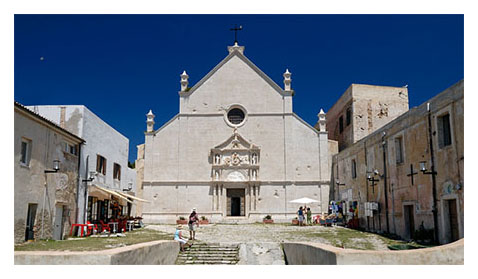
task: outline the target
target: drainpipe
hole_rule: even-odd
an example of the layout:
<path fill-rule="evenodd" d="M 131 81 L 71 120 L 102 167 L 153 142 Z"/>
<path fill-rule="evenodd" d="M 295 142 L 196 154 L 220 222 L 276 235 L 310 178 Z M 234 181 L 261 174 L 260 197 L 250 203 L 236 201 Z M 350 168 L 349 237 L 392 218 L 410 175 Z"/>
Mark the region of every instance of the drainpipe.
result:
<path fill-rule="evenodd" d="M 368 171 L 367 151 L 366 142 L 366 141 L 364 141 L 364 143 L 365 165 Z M 370 202 L 369 201 L 369 187 L 368 183 L 369 183 L 368 179 L 366 179 L 366 203 Z M 367 231 L 370 231 L 369 216 L 367 216 Z M 372 217 L 373 219 L 373 214 Z"/>
<path fill-rule="evenodd" d="M 389 221 L 388 214 L 389 216 L 388 209 L 388 203 L 387 184 L 387 173 L 386 154 L 386 146 L 387 146 L 385 138 L 386 134 L 385 130 L 382 134 L 382 138 L 383 158 L 383 169 L 384 173 L 383 174 L 385 203 L 385 212 L 387 233 L 389 234 L 390 233 L 389 228 Z"/>
<path fill-rule="evenodd" d="M 85 176 L 86 178 L 84 182 L 85 187 L 84 196 L 85 202 L 84 209 L 83 222 L 85 225 L 87 221 L 88 197 L 88 181 L 87 181 L 89 178 L 89 155 L 87 155 L 85 163 Z"/>
<path fill-rule="evenodd" d="M 431 116 L 430 103 L 427 103 L 428 119 L 428 125 L 429 145 L 431 157 L 432 188 L 433 198 L 433 205 L 432 209 L 433 215 L 435 243 L 439 243 L 438 223 L 437 210 L 437 202 L 436 183 L 436 179 L 435 162 L 433 145 L 432 132 L 432 125 Z"/>
<path fill-rule="evenodd" d="M 80 223 L 79 216 L 80 216 L 79 211 L 80 207 L 79 209 L 80 201 L 79 202 L 80 197 L 80 186 L 82 182 L 81 180 L 82 180 L 80 173 L 81 167 L 81 147 L 83 143 L 81 143 L 77 146 L 79 146 L 78 151 L 78 178 L 76 196 L 77 196 L 76 201 L 76 212 L 75 219 L 76 223 Z"/>

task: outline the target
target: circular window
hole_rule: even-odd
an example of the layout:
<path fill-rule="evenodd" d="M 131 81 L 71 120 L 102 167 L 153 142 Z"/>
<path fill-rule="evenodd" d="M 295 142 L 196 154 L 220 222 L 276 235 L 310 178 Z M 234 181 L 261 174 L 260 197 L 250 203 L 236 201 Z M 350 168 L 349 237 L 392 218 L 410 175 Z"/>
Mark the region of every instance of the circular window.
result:
<path fill-rule="evenodd" d="M 243 122 L 245 118 L 245 114 L 243 110 L 239 108 L 233 108 L 227 113 L 227 117 L 230 123 L 234 125 L 238 125 L 242 123 Z"/>

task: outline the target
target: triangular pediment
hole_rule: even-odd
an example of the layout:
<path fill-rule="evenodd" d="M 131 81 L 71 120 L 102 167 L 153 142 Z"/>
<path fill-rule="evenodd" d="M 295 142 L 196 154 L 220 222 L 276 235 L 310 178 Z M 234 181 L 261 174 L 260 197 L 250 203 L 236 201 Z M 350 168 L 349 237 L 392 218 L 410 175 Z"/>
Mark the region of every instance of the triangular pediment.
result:
<path fill-rule="evenodd" d="M 261 70 L 251 61 L 238 50 L 234 50 L 227 56 L 218 64 L 205 76 L 197 83 L 190 89 L 186 92 L 180 92 L 180 96 L 187 97 L 191 95 L 212 76 L 224 65 L 228 62 L 234 57 L 238 57 L 240 59 L 254 71 L 278 93 L 281 95 L 285 95 L 284 90 L 279 86 L 268 76 Z"/>
<path fill-rule="evenodd" d="M 234 133 L 225 141 L 218 145 L 213 148 L 213 150 L 221 151 L 228 150 L 246 150 L 259 149 L 257 146 L 251 143 L 242 137 L 237 131 L 238 130 L 234 130 Z"/>

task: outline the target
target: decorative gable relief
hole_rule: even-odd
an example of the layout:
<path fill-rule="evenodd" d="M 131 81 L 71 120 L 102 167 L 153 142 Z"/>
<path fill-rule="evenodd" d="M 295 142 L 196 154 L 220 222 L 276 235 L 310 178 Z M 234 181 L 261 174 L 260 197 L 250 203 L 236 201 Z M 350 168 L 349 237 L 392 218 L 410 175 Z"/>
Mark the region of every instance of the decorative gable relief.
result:
<path fill-rule="evenodd" d="M 211 176 L 213 181 L 234 182 L 257 181 L 258 177 L 260 152 L 259 147 L 250 143 L 237 133 L 237 129 L 234 129 L 233 135 L 224 142 L 212 149 L 210 154 L 211 158 L 212 166 Z"/>

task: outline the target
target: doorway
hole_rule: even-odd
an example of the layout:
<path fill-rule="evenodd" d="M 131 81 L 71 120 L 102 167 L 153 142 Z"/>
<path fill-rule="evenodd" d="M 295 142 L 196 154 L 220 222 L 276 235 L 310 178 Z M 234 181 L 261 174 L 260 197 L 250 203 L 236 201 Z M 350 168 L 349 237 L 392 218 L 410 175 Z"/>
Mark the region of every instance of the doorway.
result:
<path fill-rule="evenodd" d="M 34 230 L 35 220 L 37 208 L 37 204 L 28 204 L 27 215 L 26 226 L 25 241 L 32 240 L 34 240 Z"/>
<path fill-rule="evenodd" d="M 241 216 L 240 211 L 241 201 L 240 203 L 241 199 L 240 197 L 231 197 L 231 216 Z"/>
<path fill-rule="evenodd" d="M 227 216 L 245 216 L 245 189 L 227 189 Z"/>
<path fill-rule="evenodd" d="M 53 239 L 56 240 L 62 240 L 63 234 L 63 215 L 64 209 L 62 205 L 57 205 L 56 208 L 54 226 L 53 235 Z"/>
<path fill-rule="evenodd" d="M 414 206 L 412 205 L 404 205 L 404 210 L 405 226 L 406 232 L 409 239 L 413 239 L 415 235 L 414 213 Z"/>
<path fill-rule="evenodd" d="M 451 242 L 455 241 L 459 239 L 458 224 L 458 219 L 456 205 L 456 199 L 450 199 L 452 200 L 447 200 L 448 206 L 449 223 L 449 227 L 451 234 Z"/>

